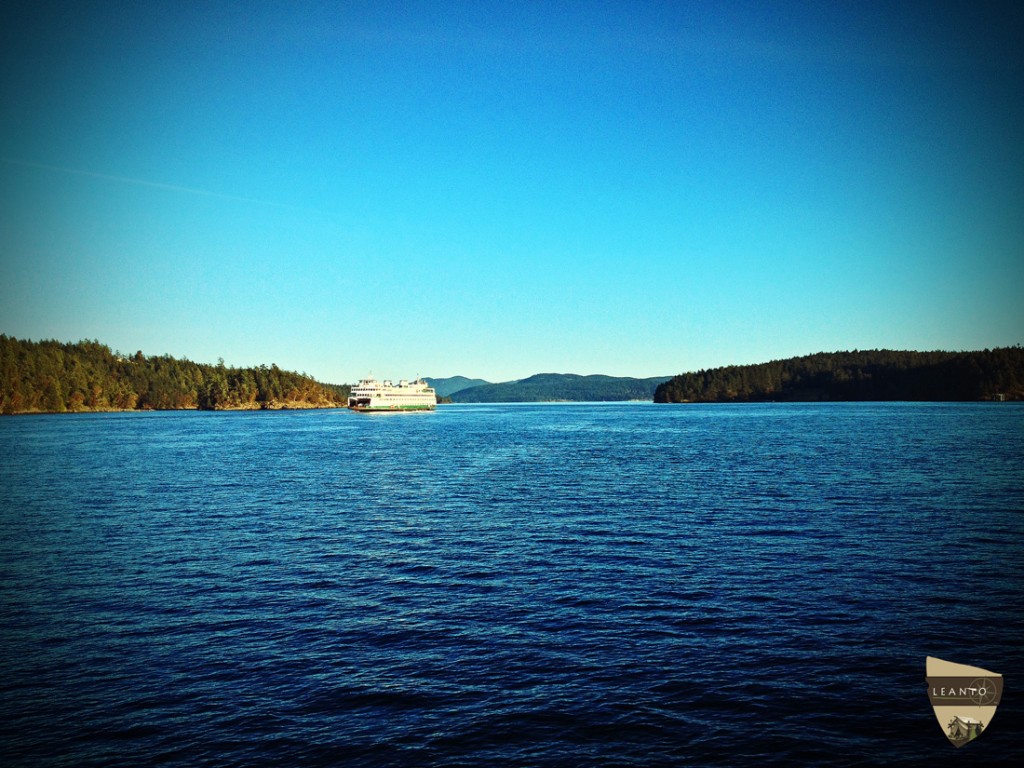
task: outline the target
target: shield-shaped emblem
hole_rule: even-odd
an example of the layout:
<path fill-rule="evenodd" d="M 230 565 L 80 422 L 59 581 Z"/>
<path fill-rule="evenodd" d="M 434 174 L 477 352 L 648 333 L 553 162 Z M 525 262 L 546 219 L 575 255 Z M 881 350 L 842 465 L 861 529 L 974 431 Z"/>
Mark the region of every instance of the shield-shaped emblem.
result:
<path fill-rule="evenodd" d="M 926 678 L 929 688 L 929 697 L 940 726 L 954 747 L 961 747 L 976 738 L 989 727 L 1001 698 L 1003 683 L 1002 675 L 980 668 L 946 661 L 932 657 L 926 657 Z"/>

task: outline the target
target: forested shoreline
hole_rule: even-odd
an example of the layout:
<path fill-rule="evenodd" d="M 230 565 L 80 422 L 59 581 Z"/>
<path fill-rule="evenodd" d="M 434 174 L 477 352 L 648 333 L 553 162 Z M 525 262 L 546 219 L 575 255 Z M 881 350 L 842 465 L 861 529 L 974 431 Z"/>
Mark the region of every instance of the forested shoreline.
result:
<path fill-rule="evenodd" d="M 1024 348 L 1017 346 L 966 352 L 921 352 L 882 350 L 822 353 L 752 365 L 723 367 L 681 374 L 659 386 L 655 392 L 655 402 L 668 403 L 699 402 L 814 401 L 967 401 L 1024 399 Z"/>
<path fill-rule="evenodd" d="M 197 363 L 168 356 L 123 355 L 96 341 L 26 341 L 0 334 L 0 414 L 67 412 L 198 409 L 205 410 L 239 410 L 344 407 L 350 386 L 319 383 L 307 375 L 282 370 L 275 365 L 244 368 Z M 1024 400 L 1024 348 L 1017 346 L 968 352 L 920 352 L 881 350 L 823 353 L 752 365 L 723 367 L 682 374 L 656 386 L 654 402 L 861 401 L 870 400 L 945 401 Z M 561 376 L 569 381 L 610 378 Z M 526 381 L 548 381 L 543 374 Z"/>
<path fill-rule="evenodd" d="M 0 413 L 69 412 L 196 409 L 207 410 L 241 410 L 340 407 L 347 403 L 348 385 L 323 384 L 306 375 L 282 370 L 275 365 L 243 368 L 198 363 L 169 356 L 146 356 L 140 351 L 130 356 L 119 354 L 97 341 L 66 343 L 55 341 L 25 341 L 0 334 Z"/>

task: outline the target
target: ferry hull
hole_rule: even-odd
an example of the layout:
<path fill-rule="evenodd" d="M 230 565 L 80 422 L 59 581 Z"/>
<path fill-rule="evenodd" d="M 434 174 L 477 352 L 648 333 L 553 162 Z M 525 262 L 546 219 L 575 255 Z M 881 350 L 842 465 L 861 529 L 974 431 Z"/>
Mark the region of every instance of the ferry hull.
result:
<path fill-rule="evenodd" d="M 404 412 L 413 411 L 431 411 L 435 410 L 435 406 L 430 405 L 382 406 L 367 406 L 349 405 L 349 409 L 357 412 L 368 413 Z"/>

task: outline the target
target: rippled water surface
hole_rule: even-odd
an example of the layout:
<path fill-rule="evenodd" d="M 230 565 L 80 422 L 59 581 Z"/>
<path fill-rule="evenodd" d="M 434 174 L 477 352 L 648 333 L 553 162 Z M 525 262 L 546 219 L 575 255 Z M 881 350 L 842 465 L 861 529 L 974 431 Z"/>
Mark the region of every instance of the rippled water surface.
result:
<path fill-rule="evenodd" d="M 403 766 L 746 765 L 1015 764 L 1024 756 L 1024 600 L 1024 408 L 1013 404 L 871 404 L 692 406 L 558 404 L 442 407 L 435 413 L 367 416 L 341 411 L 257 413 L 161 413 L 16 417 L 0 419 L 0 738 L 3 765 L 306 765 Z M 1006 676 L 1004 702 L 984 737 L 957 752 L 947 742 L 930 709 L 923 677 L 927 654 L 988 668 Z"/>

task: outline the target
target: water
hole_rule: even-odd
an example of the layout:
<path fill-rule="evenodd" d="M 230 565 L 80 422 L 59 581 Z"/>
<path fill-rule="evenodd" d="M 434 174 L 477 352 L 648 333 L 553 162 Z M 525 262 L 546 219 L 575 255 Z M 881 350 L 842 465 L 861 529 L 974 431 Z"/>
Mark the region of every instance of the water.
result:
<path fill-rule="evenodd" d="M 162 413 L 19 417 L 0 419 L 0 746 L 4 766 L 188 765 L 519 766 L 782 765 L 1017 764 L 1024 755 L 1021 583 L 1024 572 L 1024 408 L 1011 404 L 842 404 L 659 406 L 651 404 L 446 406 L 433 413 L 368 416 L 339 411 L 256 413 Z M 947 743 L 930 709 L 923 677 L 927 654 L 1004 673 L 1007 692 L 988 733 L 958 752 Z"/>

